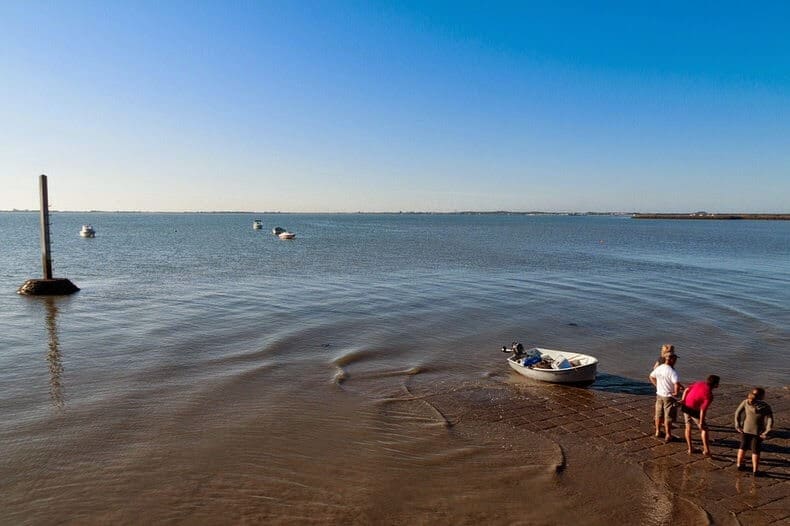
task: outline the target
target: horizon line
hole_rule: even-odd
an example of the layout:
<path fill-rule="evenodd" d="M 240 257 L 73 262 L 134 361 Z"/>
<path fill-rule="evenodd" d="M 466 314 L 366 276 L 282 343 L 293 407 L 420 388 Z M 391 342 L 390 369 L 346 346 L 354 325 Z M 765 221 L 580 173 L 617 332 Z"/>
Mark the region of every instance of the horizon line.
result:
<path fill-rule="evenodd" d="M 67 210 L 49 209 L 50 213 L 83 214 L 103 213 L 108 214 L 231 214 L 258 215 L 282 215 L 286 214 L 297 215 L 547 215 L 580 216 L 688 216 L 692 217 L 717 216 L 742 216 L 746 218 L 761 216 L 790 216 L 790 212 L 710 212 L 704 211 L 682 212 L 670 212 L 604 211 L 554 211 L 532 210 L 523 211 L 515 210 L 468 210 L 446 211 L 349 211 L 302 211 L 298 212 L 290 211 L 249 211 L 227 210 L 188 210 L 178 211 L 156 210 Z M 0 213 L 39 213 L 40 209 L 0 209 Z"/>
<path fill-rule="evenodd" d="M 124 209 L 112 210 L 98 209 L 82 210 L 49 208 L 49 212 L 70 213 L 167 213 L 171 214 L 188 213 L 202 213 L 209 214 L 213 213 L 230 214 L 588 214 L 592 215 L 639 214 L 693 214 L 722 215 L 726 214 L 757 215 L 785 215 L 790 213 L 774 211 L 765 212 L 725 211 L 704 211 L 700 210 L 688 211 L 675 211 L 671 212 L 661 211 L 605 210 L 556 210 L 552 211 L 542 210 L 475 210 L 471 209 L 447 211 L 427 210 L 399 210 L 395 211 L 387 210 L 327 211 L 248 210 L 134 210 Z M 12 208 L 10 209 L 0 209 L 0 212 L 40 212 L 39 208 Z"/>

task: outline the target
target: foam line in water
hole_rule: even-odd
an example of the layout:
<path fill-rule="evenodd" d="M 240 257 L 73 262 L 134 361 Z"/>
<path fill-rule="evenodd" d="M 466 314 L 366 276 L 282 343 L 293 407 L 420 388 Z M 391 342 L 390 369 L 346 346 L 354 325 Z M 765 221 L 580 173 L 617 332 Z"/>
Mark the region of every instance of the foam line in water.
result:
<path fill-rule="evenodd" d="M 455 425 L 437 406 L 425 399 L 421 399 L 420 401 L 431 409 L 433 413 L 438 419 L 440 424 L 446 428 L 450 428 Z M 410 396 L 414 397 L 414 393 L 409 389 L 408 385 L 404 385 L 404 388 Z"/>
<path fill-rule="evenodd" d="M 405 369 L 384 370 L 376 372 L 356 373 L 353 376 L 354 379 L 361 380 L 379 379 L 391 377 L 408 376 L 417 375 L 428 370 L 420 366 L 416 366 Z M 340 385 L 351 377 L 347 370 L 343 367 L 336 366 L 336 371 L 333 377 L 333 383 Z"/>
<path fill-rule="evenodd" d="M 352 363 L 359 362 L 375 358 L 377 353 L 368 349 L 358 349 L 354 350 L 348 351 L 336 357 L 332 362 L 335 366 L 342 368 L 352 364 Z"/>

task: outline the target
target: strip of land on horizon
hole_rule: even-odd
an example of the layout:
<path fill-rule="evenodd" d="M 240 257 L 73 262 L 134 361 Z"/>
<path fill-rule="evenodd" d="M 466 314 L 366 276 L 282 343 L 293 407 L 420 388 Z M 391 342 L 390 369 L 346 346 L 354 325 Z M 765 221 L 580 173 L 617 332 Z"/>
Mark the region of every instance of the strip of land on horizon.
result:
<path fill-rule="evenodd" d="M 729 220 L 790 220 L 790 214 L 761 214 L 739 213 L 715 213 L 698 212 L 689 214 L 667 213 L 636 213 L 631 216 L 636 219 L 676 219 Z"/>

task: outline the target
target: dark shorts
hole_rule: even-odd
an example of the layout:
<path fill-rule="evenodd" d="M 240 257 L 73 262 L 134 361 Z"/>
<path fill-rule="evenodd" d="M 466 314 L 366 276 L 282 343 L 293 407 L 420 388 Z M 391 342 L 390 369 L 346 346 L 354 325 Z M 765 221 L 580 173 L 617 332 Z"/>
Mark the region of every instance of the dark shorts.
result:
<path fill-rule="evenodd" d="M 757 435 L 749 434 L 745 433 L 741 433 L 741 440 L 740 444 L 739 449 L 744 450 L 751 450 L 753 454 L 759 454 L 761 450 L 762 439 Z"/>
<path fill-rule="evenodd" d="M 701 424 L 700 423 L 700 410 L 690 408 L 682 404 L 680 408 L 684 415 L 684 420 L 687 425 L 691 425 L 692 422 L 697 425 Z"/>

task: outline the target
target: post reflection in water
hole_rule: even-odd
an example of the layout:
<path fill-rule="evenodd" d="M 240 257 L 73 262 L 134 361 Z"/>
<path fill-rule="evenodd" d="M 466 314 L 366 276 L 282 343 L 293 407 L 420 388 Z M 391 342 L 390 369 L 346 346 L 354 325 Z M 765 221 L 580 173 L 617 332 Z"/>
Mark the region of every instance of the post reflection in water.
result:
<path fill-rule="evenodd" d="M 63 409 L 64 407 L 62 380 L 63 367 L 60 353 L 57 326 L 57 319 L 58 309 L 55 298 L 51 297 L 44 297 L 44 303 L 46 311 L 45 321 L 48 334 L 48 349 L 47 358 L 50 374 L 50 395 L 54 406 L 59 409 Z"/>

